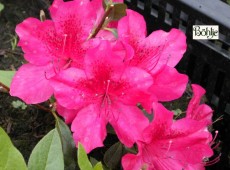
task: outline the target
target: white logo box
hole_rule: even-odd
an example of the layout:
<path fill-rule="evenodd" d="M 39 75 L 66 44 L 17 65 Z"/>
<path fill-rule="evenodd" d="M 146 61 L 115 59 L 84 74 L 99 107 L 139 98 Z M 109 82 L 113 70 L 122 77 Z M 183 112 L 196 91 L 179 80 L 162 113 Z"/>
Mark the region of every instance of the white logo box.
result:
<path fill-rule="evenodd" d="M 206 39 L 206 40 L 209 39 L 219 39 L 219 26 L 217 25 L 193 25 L 193 39 L 199 40 Z"/>

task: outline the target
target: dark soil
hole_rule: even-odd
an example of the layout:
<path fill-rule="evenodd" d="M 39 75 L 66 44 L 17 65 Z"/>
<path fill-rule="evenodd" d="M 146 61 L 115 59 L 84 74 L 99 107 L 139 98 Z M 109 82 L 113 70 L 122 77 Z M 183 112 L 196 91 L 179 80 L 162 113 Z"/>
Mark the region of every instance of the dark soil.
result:
<path fill-rule="evenodd" d="M 1 90 L 0 91 L 0 126 L 4 128 L 11 138 L 14 144 L 22 153 L 27 161 L 32 150 L 38 141 L 54 127 L 54 119 L 50 113 L 44 111 L 39 109 L 34 106 L 30 105 L 24 110 L 12 107 L 12 102 L 20 99 L 12 97 L 9 94 Z M 48 16 L 47 9 L 50 3 L 49 0 L 23 0 L 19 1 L 11 0 L 0 0 L 1 3 L 4 4 L 5 8 L 0 15 L 0 70 L 17 70 L 19 66 L 25 63 L 21 49 L 15 46 L 15 39 L 18 39 L 15 33 L 15 26 L 26 18 L 33 16 L 34 17 L 39 18 L 39 13 L 40 9 L 46 10 L 45 11 Z M 184 96 L 180 101 L 176 101 L 172 104 L 166 104 L 167 107 L 173 109 L 181 108 L 182 112 L 186 110 L 187 104 L 191 96 L 191 90 L 188 89 Z M 219 169 L 223 165 L 217 164 L 211 167 L 206 169 Z M 109 144 L 114 143 L 107 139 L 106 142 L 109 141 Z M 95 151 L 91 153 L 96 156 Z"/>

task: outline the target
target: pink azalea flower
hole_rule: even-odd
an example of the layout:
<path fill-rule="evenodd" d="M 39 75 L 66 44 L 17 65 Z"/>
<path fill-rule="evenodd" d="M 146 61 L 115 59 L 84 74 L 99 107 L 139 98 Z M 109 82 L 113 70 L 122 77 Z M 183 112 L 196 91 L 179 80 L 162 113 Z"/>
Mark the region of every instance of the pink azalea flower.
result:
<path fill-rule="evenodd" d="M 20 39 L 18 45 L 21 46 L 24 53 L 25 58 L 29 63 L 22 66 L 16 74 L 11 84 L 10 93 L 12 96 L 16 96 L 22 99 L 29 104 L 39 103 L 49 99 L 53 92 L 53 90 L 50 85 L 50 79 L 63 70 L 71 66 L 81 67 L 85 53 L 86 50 L 91 46 L 90 42 L 85 42 L 90 33 L 94 25 L 96 18 L 96 12 L 89 0 L 79 0 L 67 2 L 63 2 L 63 0 L 55 0 L 50 8 L 50 13 L 52 20 L 46 20 L 42 22 L 35 18 L 28 18 L 16 27 L 16 31 Z"/>
<path fill-rule="evenodd" d="M 127 16 L 123 17 L 118 23 L 118 30 L 119 40 L 133 47 L 134 55 L 131 60 L 127 59 L 128 64 L 133 66 L 137 66 L 147 71 L 153 75 L 154 83 L 151 89 L 152 91 L 160 101 L 168 101 L 179 98 L 183 93 L 185 89 L 188 80 L 187 76 L 183 74 L 179 74 L 173 67 L 179 62 L 183 55 L 186 49 L 186 38 L 183 32 L 177 29 L 173 29 L 169 32 L 165 32 L 161 30 L 156 31 L 152 33 L 146 38 L 146 24 L 144 18 L 139 14 L 131 10 L 127 10 Z"/>
<path fill-rule="evenodd" d="M 141 135 L 142 130 L 148 125 L 148 120 L 136 105 L 139 102 L 143 104 L 147 109 L 151 110 L 151 105 L 149 105 L 153 100 L 148 92 L 149 87 L 152 85 L 152 78 L 150 74 L 139 68 L 125 65 L 123 61 L 125 56 L 124 53 L 119 52 L 120 55 L 112 49 L 110 43 L 106 41 L 102 42 L 98 47 L 88 50 L 83 63 L 84 70 L 72 67 L 61 72 L 52 82 L 55 92 L 55 96 L 59 104 L 66 109 L 73 109 L 75 113 L 69 114 L 64 114 L 70 111 L 68 110 L 62 110 L 62 113 L 70 123 L 73 120 L 71 127 L 74 139 L 76 143 L 81 142 L 85 147 L 87 152 L 89 152 L 96 147 L 103 146 L 103 141 L 106 135 L 106 124 L 109 122 L 115 130 L 121 142 L 130 147 Z M 74 121 L 72 115 L 76 115 Z"/>
<path fill-rule="evenodd" d="M 204 94 L 205 94 L 205 91 L 201 86 L 194 84 L 193 83 L 192 87 L 194 95 L 190 102 L 189 103 L 186 114 L 186 118 L 188 118 L 200 121 L 205 122 L 206 125 L 208 125 L 212 124 L 212 115 L 213 111 L 208 105 L 204 104 L 200 104 L 201 99 Z"/>
<path fill-rule="evenodd" d="M 150 126 L 144 130 L 143 137 L 137 143 L 139 151 L 137 155 L 129 154 L 125 155 L 122 159 L 122 164 L 125 170 L 140 170 L 141 168 L 149 170 L 176 170 L 180 169 L 189 170 L 200 170 L 204 169 L 205 164 L 205 158 L 209 158 L 214 154 L 210 146 L 212 139 L 212 135 L 204 128 L 204 124 L 202 122 L 192 119 L 184 118 L 173 122 L 173 113 L 167 110 L 160 104 L 153 103 L 154 115 L 154 119 Z"/>

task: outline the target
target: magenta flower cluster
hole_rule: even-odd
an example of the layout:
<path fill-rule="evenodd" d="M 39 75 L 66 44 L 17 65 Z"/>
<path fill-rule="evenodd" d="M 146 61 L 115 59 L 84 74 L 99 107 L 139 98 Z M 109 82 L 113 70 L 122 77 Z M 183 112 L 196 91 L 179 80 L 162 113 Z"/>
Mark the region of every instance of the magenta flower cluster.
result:
<path fill-rule="evenodd" d="M 139 170 L 143 168 L 150 170 L 165 170 L 172 169 L 197 170 L 204 169 L 208 159 L 213 155 L 212 147 L 213 141 L 211 133 L 207 129 L 212 122 L 212 110 L 207 104 L 200 104 L 201 97 L 205 94 L 205 90 L 197 85 L 192 85 L 194 95 L 189 104 L 185 117 L 178 120 L 173 120 L 173 113 L 165 108 L 160 102 L 169 101 L 180 98 L 185 90 L 188 80 L 187 76 L 179 73 L 174 67 L 180 60 L 186 50 L 186 38 L 183 32 L 177 29 L 173 29 L 169 32 L 158 30 L 146 37 L 146 24 L 143 17 L 135 11 L 126 10 L 127 15 L 117 21 L 110 22 L 105 27 L 110 29 L 101 29 L 95 38 L 88 38 L 100 21 L 104 12 L 102 5 L 102 0 L 75 0 L 67 2 L 60 0 L 55 0 L 49 10 L 51 18 L 43 21 L 33 18 L 28 18 L 18 25 L 16 31 L 20 39 L 19 44 L 24 52 L 24 56 L 28 63 L 21 66 L 13 79 L 10 90 L 10 95 L 19 97 L 28 104 L 34 104 L 47 101 L 53 94 L 56 100 L 58 112 L 71 127 L 76 144 L 81 141 L 88 153 L 95 148 L 103 146 L 103 142 L 106 136 L 106 124 L 111 124 L 121 142 L 127 147 L 131 147 L 136 143 L 138 147 L 138 155 L 127 154 L 121 159 L 124 170 Z M 154 117 L 151 122 L 136 105 L 141 104 L 148 113 L 153 112 Z M 117 30 L 117 38 L 110 30 Z M 122 3 L 122 0 L 117 0 L 116 3 Z"/>

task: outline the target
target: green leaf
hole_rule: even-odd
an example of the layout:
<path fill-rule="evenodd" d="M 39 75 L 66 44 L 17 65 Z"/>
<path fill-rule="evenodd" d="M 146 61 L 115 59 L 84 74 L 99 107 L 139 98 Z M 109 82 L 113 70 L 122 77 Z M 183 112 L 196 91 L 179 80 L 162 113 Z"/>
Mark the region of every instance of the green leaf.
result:
<path fill-rule="evenodd" d="M 93 167 L 94 166 L 99 162 L 99 161 L 92 157 L 89 158 L 89 159 Z"/>
<path fill-rule="evenodd" d="M 101 162 L 99 162 L 94 166 L 93 170 L 103 170 L 103 166 Z"/>
<path fill-rule="evenodd" d="M 183 113 L 181 109 L 175 109 L 177 110 L 172 110 L 175 116 L 178 116 L 182 114 Z"/>
<path fill-rule="evenodd" d="M 82 144 L 79 142 L 78 145 L 78 164 L 81 170 L 93 170 L 93 168 L 89 160 L 86 152 Z"/>
<path fill-rule="evenodd" d="M 0 127 L 0 169 L 3 170 L 27 170 L 26 164 L 22 155 L 19 151 L 15 148 L 10 139 L 4 130 Z"/>
<path fill-rule="evenodd" d="M 14 108 L 18 108 L 19 110 L 19 108 L 23 110 L 25 110 L 27 107 L 27 105 L 23 102 L 19 100 L 15 100 L 17 101 L 12 101 L 12 103 L 11 103 Z"/>
<path fill-rule="evenodd" d="M 71 132 L 69 128 L 60 118 L 56 117 L 56 126 L 58 130 L 59 135 L 61 139 L 62 146 L 64 157 L 65 170 L 70 170 L 75 169 L 77 160 L 77 152 L 76 146 L 73 140 Z"/>
<path fill-rule="evenodd" d="M 31 170 L 64 170 L 64 160 L 63 155 L 61 141 L 57 130 L 56 128 L 52 130 L 47 134 L 47 135 L 43 137 L 35 147 L 32 152 L 29 159 L 28 165 L 28 169 Z"/>
<path fill-rule="evenodd" d="M 126 13 L 127 5 L 123 3 L 113 3 L 114 6 L 112 11 L 110 15 L 109 16 L 111 19 L 112 20 L 116 21 L 127 15 Z"/>
<path fill-rule="evenodd" d="M 0 13 L 4 8 L 4 6 L 1 2 L 0 5 Z"/>
<path fill-rule="evenodd" d="M 116 143 L 109 148 L 105 153 L 104 158 L 104 162 L 106 165 L 108 167 L 112 169 L 113 169 L 120 163 L 122 155 L 123 155 L 123 147 L 121 143 L 119 142 Z"/>
<path fill-rule="evenodd" d="M 0 70 L 0 82 L 4 84 L 5 86 L 10 87 L 10 84 L 15 73 L 15 71 L 8 71 Z"/>

